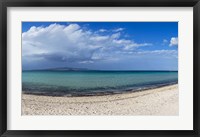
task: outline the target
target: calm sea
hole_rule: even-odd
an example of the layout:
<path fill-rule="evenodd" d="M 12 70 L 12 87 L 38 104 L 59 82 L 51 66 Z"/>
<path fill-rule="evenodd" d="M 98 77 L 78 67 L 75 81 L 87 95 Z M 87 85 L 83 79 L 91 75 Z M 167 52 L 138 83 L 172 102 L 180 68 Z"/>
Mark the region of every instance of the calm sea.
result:
<path fill-rule="evenodd" d="M 109 94 L 125 92 L 135 91 L 152 88 L 178 83 L 178 71 L 22 71 L 22 87 L 23 93 L 32 94 L 48 95 L 57 96 L 83 96 L 96 95 Z"/>

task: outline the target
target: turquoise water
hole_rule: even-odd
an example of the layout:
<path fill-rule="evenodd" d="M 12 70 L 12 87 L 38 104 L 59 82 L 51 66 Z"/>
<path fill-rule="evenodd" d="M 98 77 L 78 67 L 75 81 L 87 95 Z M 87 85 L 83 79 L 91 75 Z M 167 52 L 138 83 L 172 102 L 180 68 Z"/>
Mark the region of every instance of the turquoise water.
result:
<path fill-rule="evenodd" d="M 139 90 L 158 87 L 171 84 L 178 83 L 178 72 L 174 71 L 134 71 L 22 71 L 22 87 L 23 93 L 32 94 L 50 95 L 57 96 L 77 96 L 107 94 L 126 92 L 130 91 Z"/>

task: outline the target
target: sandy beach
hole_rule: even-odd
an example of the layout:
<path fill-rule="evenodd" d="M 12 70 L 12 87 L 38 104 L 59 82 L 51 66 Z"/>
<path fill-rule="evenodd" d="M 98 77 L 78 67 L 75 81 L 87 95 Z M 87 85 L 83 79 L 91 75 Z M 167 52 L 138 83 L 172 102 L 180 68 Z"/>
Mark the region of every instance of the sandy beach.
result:
<path fill-rule="evenodd" d="M 143 91 L 137 92 L 109 95 L 99 96 L 77 97 L 61 97 L 43 96 L 26 94 L 22 94 L 22 115 L 157 115 L 155 116 L 162 115 L 179 115 L 179 98 L 178 85 L 177 85 L 172 85 Z"/>

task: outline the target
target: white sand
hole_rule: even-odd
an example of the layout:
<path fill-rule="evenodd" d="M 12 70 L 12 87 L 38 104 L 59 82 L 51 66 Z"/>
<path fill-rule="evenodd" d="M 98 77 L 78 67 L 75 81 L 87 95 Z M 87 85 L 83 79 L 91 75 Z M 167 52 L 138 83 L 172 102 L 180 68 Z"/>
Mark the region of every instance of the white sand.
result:
<path fill-rule="evenodd" d="M 178 115 L 179 113 L 178 85 L 172 85 L 155 89 L 147 90 L 139 92 L 129 93 L 110 95 L 101 96 L 79 97 L 56 97 L 48 96 L 30 95 L 22 94 L 22 115 Z"/>

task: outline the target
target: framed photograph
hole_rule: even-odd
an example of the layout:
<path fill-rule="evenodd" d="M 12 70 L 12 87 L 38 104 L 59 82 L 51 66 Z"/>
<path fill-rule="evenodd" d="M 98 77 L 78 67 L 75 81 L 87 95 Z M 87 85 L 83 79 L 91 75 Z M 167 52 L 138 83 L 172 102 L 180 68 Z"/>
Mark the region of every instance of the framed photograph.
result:
<path fill-rule="evenodd" d="M 200 4 L 199 0 L 177 0 L 173 1 L 157 0 L 152 1 L 140 0 L 127 0 L 123 1 L 117 0 L 99 1 L 101 0 L 89 1 L 51 0 L 43 1 L 31 0 L 27 1 L 19 0 L 5 0 L 0 3 L 1 37 L 1 62 L 0 66 L 1 76 L 1 88 L 0 92 L 1 102 L 0 112 L 1 128 L 0 135 L 4 137 L 17 136 L 23 137 L 28 136 L 81 136 L 159 136 L 163 137 L 174 136 L 200 137 L 199 130 L 199 52 Z"/>

